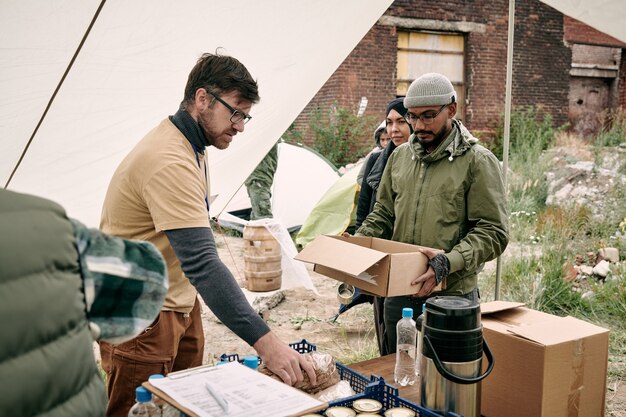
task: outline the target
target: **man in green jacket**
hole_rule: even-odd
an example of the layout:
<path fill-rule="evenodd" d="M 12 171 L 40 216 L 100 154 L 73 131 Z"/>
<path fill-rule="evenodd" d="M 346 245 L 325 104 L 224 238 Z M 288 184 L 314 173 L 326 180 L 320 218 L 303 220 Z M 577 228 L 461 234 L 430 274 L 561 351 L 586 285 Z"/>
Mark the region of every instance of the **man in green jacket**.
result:
<path fill-rule="evenodd" d="M 404 100 L 408 112 L 406 117 L 414 131 L 413 135 L 390 156 L 381 180 L 374 208 L 355 235 L 371 236 L 428 247 L 422 251 L 429 259 L 429 269 L 411 283 L 417 287 L 415 296 L 390 297 L 386 299 L 384 309 L 385 323 L 388 330 L 387 339 L 391 352 L 396 351 L 396 336 L 395 327 L 403 307 L 411 307 L 417 312 L 422 311 L 422 305 L 428 297 L 436 295 L 455 295 L 478 301 L 477 274 L 484 264 L 500 255 L 508 244 L 508 219 L 505 188 L 499 161 L 489 150 L 478 144 L 478 140 L 456 119 L 456 93 L 449 79 L 440 74 L 430 73 L 421 76 L 412 83 Z M 433 292 L 434 288 L 445 279 L 445 290 Z"/>

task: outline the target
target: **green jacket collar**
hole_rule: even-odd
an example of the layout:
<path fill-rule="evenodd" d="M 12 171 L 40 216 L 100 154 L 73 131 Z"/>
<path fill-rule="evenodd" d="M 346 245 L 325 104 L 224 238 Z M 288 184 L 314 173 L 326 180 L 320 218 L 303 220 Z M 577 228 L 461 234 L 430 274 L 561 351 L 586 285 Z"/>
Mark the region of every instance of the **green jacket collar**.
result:
<path fill-rule="evenodd" d="M 478 143 L 478 139 L 474 137 L 460 121 L 453 119 L 451 132 L 433 152 L 429 154 L 419 142 L 417 137 L 413 133 L 409 139 L 409 144 L 413 157 L 428 163 L 437 161 L 444 158 L 448 158 L 452 162 L 454 158 L 463 154 L 475 144 Z"/>

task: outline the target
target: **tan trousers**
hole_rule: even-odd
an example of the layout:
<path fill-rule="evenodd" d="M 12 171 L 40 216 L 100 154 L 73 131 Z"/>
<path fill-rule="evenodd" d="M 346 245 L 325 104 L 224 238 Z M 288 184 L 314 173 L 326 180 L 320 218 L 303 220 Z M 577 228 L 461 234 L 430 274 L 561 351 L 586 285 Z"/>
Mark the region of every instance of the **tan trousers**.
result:
<path fill-rule="evenodd" d="M 106 415 L 110 417 L 127 417 L 129 410 L 135 402 L 135 389 L 148 379 L 153 374 L 163 374 L 202 365 L 202 361 L 204 345 L 204 336 L 202 327 L 200 302 L 197 300 L 190 314 L 168 311 L 161 311 L 158 318 L 138 336 L 126 342 L 114 345 L 106 342 L 100 342 L 102 365 L 107 375 L 107 388 L 109 400 Z"/>

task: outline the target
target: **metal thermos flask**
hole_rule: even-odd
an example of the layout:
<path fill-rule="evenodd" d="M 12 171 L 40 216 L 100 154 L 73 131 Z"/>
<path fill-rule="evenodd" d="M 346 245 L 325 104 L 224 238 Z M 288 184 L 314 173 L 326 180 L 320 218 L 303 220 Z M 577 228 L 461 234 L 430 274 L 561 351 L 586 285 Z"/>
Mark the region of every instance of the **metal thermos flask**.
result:
<path fill-rule="evenodd" d="M 492 354 L 483 338 L 480 317 L 480 305 L 462 297 L 451 296 L 427 298 L 423 316 L 418 324 L 420 332 L 422 350 L 420 367 L 421 385 L 421 405 L 444 415 L 450 412 L 467 417 L 480 417 L 480 402 L 481 392 L 480 381 L 488 375 L 493 368 L 494 363 Z M 488 366 L 485 372 L 481 375 L 483 351 L 488 361 Z"/>

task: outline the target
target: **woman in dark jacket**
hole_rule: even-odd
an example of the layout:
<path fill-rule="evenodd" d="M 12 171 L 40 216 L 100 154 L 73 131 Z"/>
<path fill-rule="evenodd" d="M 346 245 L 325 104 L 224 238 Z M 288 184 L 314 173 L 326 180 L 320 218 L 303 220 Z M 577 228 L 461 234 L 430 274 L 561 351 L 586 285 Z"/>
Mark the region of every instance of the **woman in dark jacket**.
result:
<path fill-rule="evenodd" d="M 386 147 L 380 152 L 371 154 L 367 160 L 358 200 L 356 224 L 355 228 L 358 229 L 367 216 L 373 209 L 376 199 L 376 194 L 387 160 L 396 147 L 407 141 L 412 132 L 412 128 L 405 118 L 407 111 L 403 104 L 403 98 L 397 98 L 389 103 L 386 110 L 386 129 L 389 136 L 390 140 Z M 379 349 L 381 356 L 390 353 L 385 341 L 385 328 L 383 314 L 384 297 L 373 297 L 374 315 L 374 319 Z"/>

